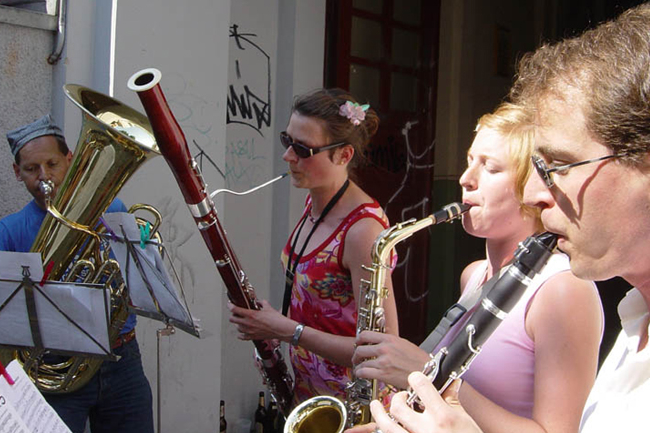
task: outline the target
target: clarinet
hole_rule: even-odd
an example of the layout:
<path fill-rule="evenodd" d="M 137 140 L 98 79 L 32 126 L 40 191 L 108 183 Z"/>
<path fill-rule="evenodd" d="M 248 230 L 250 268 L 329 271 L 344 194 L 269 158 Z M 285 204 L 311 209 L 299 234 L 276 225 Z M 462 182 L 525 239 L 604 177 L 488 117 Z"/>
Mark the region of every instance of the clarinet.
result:
<path fill-rule="evenodd" d="M 128 87 L 137 93 L 144 107 L 150 122 L 160 151 L 174 174 L 186 202 L 226 287 L 228 298 L 235 306 L 255 310 L 260 309 L 254 290 L 229 243 L 224 230 L 218 218 L 216 208 L 209 194 L 198 165 L 191 155 L 184 135 L 169 107 L 159 84 L 162 74 L 158 69 L 150 68 L 137 72 L 129 79 Z M 254 340 L 257 366 L 271 395 L 276 401 L 281 412 L 286 415 L 291 411 L 293 381 L 283 358 L 279 344 L 270 340 Z"/>
<path fill-rule="evenodd" d="M 480 300 L 480 304 L 468 319 L 464 327 L 448 345 L 439 349 L 435 355 L 431 354 L 431 360 L 425 365 L 423 373 L 431 379 L 435 387 L 442 393 L 455 379 L 459 378 L 468 370 L 471 363 L 480 353 L 482 346 L 511 310 L 523 294 L 535 275 L 541 271 L 551 256 L 557 242 L 557 235 L 548 232 L 535 236 L 531 236 L 518 246 L 512 263 L 502 272 L 494 276 L 487 282 L 484 291 L 486 295 Z M 412 405 L 418 397 L 410 389 L 407 402 Z"/>

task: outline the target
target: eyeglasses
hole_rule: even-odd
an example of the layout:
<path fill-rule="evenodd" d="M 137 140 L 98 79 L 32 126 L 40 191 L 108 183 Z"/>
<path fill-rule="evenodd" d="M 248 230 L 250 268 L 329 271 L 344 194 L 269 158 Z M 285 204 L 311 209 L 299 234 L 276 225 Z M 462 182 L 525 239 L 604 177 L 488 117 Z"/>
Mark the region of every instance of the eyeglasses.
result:
<path fill-rule="evenodd" d="M 298 157 L 303 158 L 308 158 L 321 152 L 327 150 L 331 149 L 347 144 L 346 142 L 341 142 L 327 145 L 322 147 L 314 148 L 293 140 L 285 131 L 280 133 L 280 141 L 284 148 L 286 149 L 291 146 Z"/>
<path fill-rule="evenodd" d="M 536 155 L 531 156 L 532 163 L 535 168 L 537 173 L 545 183 L 548 188 L 554 187 L 554 181 L 551 173 L 565 171 L 573 167 L 589 164 L 595 162 L 606 160 L 612 158 L 616 158 L 628 155 L 622 152 L 621 154 L 613 154 L 569 164 L 559 166 L 551 168 L 549 168 L 543 159 Z"/>

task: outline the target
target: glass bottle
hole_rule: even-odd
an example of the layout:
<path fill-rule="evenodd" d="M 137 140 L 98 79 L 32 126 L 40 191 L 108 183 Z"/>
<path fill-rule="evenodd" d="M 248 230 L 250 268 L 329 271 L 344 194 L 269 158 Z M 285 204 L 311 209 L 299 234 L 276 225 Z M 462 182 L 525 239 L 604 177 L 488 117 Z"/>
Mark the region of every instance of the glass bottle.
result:
<path fill-rule="evenodd" d="M 219 432 L 222 433 L 226 433 L 227 431 L 227 422 L 225 416 L 225 404 L 224 400 L 220 400 L 220 425 Z"/>
<path fill-rule="evenodd" d="M 255 412 L 254 423 L 254 433 L 265 433 L 265 425 L 267 414 L 265 403 L 265 394 L 262 390 L 259 394 L 258 406 Z"/>

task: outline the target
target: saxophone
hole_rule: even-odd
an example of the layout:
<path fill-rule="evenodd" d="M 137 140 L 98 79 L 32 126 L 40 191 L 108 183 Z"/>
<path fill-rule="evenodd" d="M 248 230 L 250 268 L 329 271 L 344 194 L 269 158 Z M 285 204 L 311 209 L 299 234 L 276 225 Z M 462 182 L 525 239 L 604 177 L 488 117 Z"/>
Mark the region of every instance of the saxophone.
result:
<path fill-rule="evenodd" d="M 451 222 L 469 210 L 470 206 L 463 203 L 452 203 L 445 206 L 440 210 L 420 220 L 412 219 L 397 224 L 382 231 L 374 242 L 371 253 L 372 265 L 363 268 L 371 274 L 370 280 L 362 280 L 357 322 L 357 335 L 366 330 L 384 333 L 385 323 L 385 315 L 382 301 L 388 297 L 388 290 L 385 286 L 386 275 L 391 268 L 390 263 L 391 254 L 395 246 L 415 233 L 429 226 L 445 222 Z M 340 433 L 345 429 L 370 422 L 369 404 L 377 396 L 377 381 L 357 377 L 353 377 L 346 387 L 346 401 L 342 402 L 337 398 L 329 396 L 317 396 L 303 402 L 290 413 L 285 424 L 284 433 L 307 433 L 315 431 L 326 433 Z"/>

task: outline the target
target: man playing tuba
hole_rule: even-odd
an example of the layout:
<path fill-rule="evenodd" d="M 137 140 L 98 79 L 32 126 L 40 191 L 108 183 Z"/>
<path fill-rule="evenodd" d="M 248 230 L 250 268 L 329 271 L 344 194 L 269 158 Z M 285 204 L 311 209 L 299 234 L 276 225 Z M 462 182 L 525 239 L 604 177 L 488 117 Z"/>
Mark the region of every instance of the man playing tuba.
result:
<path fill-rule="evenodd" d="M 44 394 L 45 398 L 74 433 L 83 433 L 88 419 L 93 433 L 102 432 L 153 432 L 152 394 L 149 383 L 144 374 L 138 345 L 135 336 L 136 315 L 130 314 L 111 351 L 120 358 L 117 362 L 105 361 L 89 382 L 76 391 L 62 394 Z M 0 220 L 0 251 L 29 252 L 47 212 L 45 197 L 38 185 L 43 181 L 52 181 L 55 191 L 64 179 L 71 163 L 72 155 L 67 145 L 61 129 L 56 126 L 49 114 L 31 123 L 8 132 L 7 137 L 14 159 L 13 167 L 17 180 L 23 182 L 34 199 L 21 210 Z M 119 199 L 115 199 L 106 212 L 125 212 L 126 208 Z"/>

